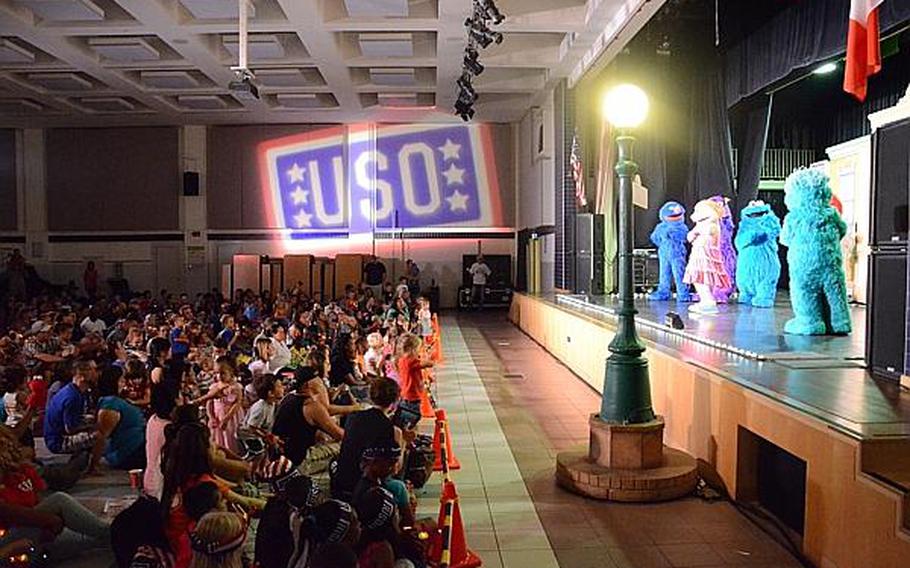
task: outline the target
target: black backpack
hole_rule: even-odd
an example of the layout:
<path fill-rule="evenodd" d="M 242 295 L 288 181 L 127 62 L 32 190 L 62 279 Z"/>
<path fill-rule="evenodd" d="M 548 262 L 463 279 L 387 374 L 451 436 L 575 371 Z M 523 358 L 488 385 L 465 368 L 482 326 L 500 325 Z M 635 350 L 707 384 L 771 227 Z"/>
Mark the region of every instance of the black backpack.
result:
<path fill-rule="evenodd" d="M 433 437 L 425 435 L 418 435 L 414 441 L 407 450 L 404 466 L 402 469 L 400 476 L 402 480 L 409 481 L 415 489 L 419 489 L 423 487 L 429 479 L 433 472 L 433 468 L 435 461 L 435 454 L 433 448 Z"/>

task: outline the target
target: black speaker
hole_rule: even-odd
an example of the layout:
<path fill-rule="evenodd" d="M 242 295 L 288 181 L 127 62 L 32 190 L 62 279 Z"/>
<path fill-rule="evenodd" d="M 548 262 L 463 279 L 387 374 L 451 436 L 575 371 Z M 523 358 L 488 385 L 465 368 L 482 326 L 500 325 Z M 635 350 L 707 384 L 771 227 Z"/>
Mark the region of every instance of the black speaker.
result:
<path fill-rule="evenodd" d="M 199 196 L 200 184 L 200 174 L 197 172 L 187 171 L 183 173 L 183 195 L 187 197 L 192 197 Z"/>
<path fill-rule="evenodd" d="M 910 209 L 907 204 L 910 199 L 910 119 L 885 126 L 877 130 L 873 136 L 873 179 L 871 233 L 871 240 L 874 245 L 901 244 L 907 242 L 910 223 Z"/>
<path fill-rule="evenodd" d="M 875 252 L 871 255 L 869 285 L 870 295 L 867 306 L 866 356 L 868 365 L 874 374 L 898 380 L 904 369 L 906 330 L 905 325 L 907 278 L 907 249 L 894 249 L 893 251 Z"/>
<path fill-rule="evenodd" d="M 581 213 L 576 216 L 576 250 L 576 292 L 597 295 L 604 295 L 605 249 L 604 216 L 600 214 Z"/>

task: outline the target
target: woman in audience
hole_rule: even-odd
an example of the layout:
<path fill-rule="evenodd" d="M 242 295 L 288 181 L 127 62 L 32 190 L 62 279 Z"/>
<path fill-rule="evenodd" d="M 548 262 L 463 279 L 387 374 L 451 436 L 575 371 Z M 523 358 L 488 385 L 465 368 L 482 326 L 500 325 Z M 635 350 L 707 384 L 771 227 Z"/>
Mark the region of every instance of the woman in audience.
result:
<path fill-rule="evenodd" d="M 165 442 L 165 429 L 172 421 L 174 413 L 178 403 L 178 393 L 165 385 L 159 384 L 152 388 L 150 398 L 151 416 L 148 420 L 146 428 L 146 466 L 143 479 L 143 489 L 150 496 L 160 499 L 162 487 L 161 455 Z"/>
<path fill-rule="evenodd" d="M 186 568 L 189 564 L 192 554 L 190 545 L 189 532 L 192 521 L 183 504 L 183 497 L 187 491 L 204 482 L 211 482 L 216 484 L 226 500 L 249 510 L 261 509 L 265 504 L 260 500 L 241 496 L 232 491 L 230 485 L 214 475 L 208 431 L 204 426 L 197 422 L 186 422 L 179 424 L 173 424 L 168 427 L 167 441 L 164 448 L 162 469 L 163 479 L 161 504 L 165 515 L 166 531 L 171 547 L 176 559 L 175 568 Z"/>
<path fill-rule="evenodd" d="M 170 357 L 170 343 L 165 337 L 153 337 L 148 344 L 148 358 L 147 362 L 149 370 L 149 377 L 152 384 L 159 384 L 164 378 L 164 369 Z"/>
<path fill-rule="evenodd" d="M 143 469 L 146 465 L 145 442 L 145 421 L 140 410 L 119 396 L 125 386 L 122 367 L 111 366 L 104 369 L 98 382 L 98 393 L 100 397 L 96 422 L 98 435 L 95 440 L 89 472 L 96 473 L 102 454 L 108 465 L 116 469 Z"/>

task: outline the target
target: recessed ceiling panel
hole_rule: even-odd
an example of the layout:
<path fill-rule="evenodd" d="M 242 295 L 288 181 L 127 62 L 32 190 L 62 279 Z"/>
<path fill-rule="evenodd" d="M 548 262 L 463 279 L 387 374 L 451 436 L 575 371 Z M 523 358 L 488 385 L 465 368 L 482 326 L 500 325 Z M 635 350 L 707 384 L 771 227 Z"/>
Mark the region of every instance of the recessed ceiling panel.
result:
<path fill-rule="evenodd" d="M 251 61 L 276 60 L 284 58 L 286 54 L 286 50 L 276 35 L 268 34 L 250 34 L 248 37 L 248 56 Z M 236 36 L 225 36 L 223 39 L 223 45 L 231 55 L 235 58 L 239 57 L 239 38 Z"/>
<path fill-rule="evenodd" d="M 228 108 L 229 104 L 226 98 L 220 95 L 182 95 L 177 97 L 176 101 L 182 107 L 193 110 L 222 110 Z"/>
<path fill-rule="evenodd" d="M 140 81 L 146 86 L 157 89 L 186 89 L 199 87 L 200 83 L 196 75 L 188 71 L 176 70 L 166 70 L 162 71 L 141 71 L 139 74 Z"/>
<path fill-rule="evenodd" d="M 91 89 L 94 85 L 88 77 L 80 73 L 64 73 L 48 72 L 46 73 L 32 73 L 26 74 L 24 78 L 29 82 L 42 88 L 49 91 L 75 91 Z"/>
<path fill-rule="evenodd" d="M 100 21 L 105 19 L 105 10 L 92 0 L 17 0 L 17 4 L 24 5 L 37 16 L 43 20 L 58 22 L 73 21 Z"/>
<path fill-rule="evenodd" d="M 411 33 L 360 33 L 358 38 L 361 54 L 366 57 L 412 57 L 414 53 L 413 37 Z"/>
<path fill-rule="evenodd" d="M 35 52 L 24 47 L 8 39 L 0 39 L 0 63 L 31 63 L 35 62 L 36 58 Z"/>
<path fill-rule="evenodd" d="M 239 10 L 238 7 L 238 0 L 180 0 L 182 5 L 197 19 L 237 19 Z M 254 5 L 250 13 L 251 16 L 255 14 L 255 7 Z"/>
<path fill-rule="evenodd" d="M 88 45 L 105 60 L 116 62 L 133 62 L 153 61 L 161 59 L 161 54 L 146 38 L 136 37 L 96 37 L 88 39 Z"/>
<path fill-rule="evenodd" d="M 282 93 L 275 95 L 275 102 L 277 106 L 283 109 L 296 110 L 310 110 L 336 108 L 338 103 L 334 96 L 329 93 Z"/>
<path fill-rule="evenodd" d="M 131 111 L 142 110 L 138 103 L 130 97 L 95 97 L 74 99 L 76 103 L 86 109 L 95 112 L 133 112 Z"/>
<path fill-rule="evenodd" d="M 405 17 L 409 15 L 408 4 L 408 0 L 344 0 L 345 7 L 349 16 L 356 17 Z"/>
<path fill-rule="evenodd" d="M 371 82 L 376 85 L 389 86 L 412 86 L 417 83 L 415 73 L 415 69 L 411 68 L 371 68 L 369 71 Z"/>
<path fill-rule="evenodd" d="M 30 99 L 20 98 L 14 98 L 12 99 L 0 99 L 0 115 L 19 115 L 40 112 L 45 108 L 41 104 Z"/>
<path fill-rule="evenodd" d="M 261 85 L 268 87 L 287 87 L 320 86 L 325 84 L 324 79 L 317 69 L 279 68 L 272 69 L 258 69 L 254 70 L 254 74 Z"/>

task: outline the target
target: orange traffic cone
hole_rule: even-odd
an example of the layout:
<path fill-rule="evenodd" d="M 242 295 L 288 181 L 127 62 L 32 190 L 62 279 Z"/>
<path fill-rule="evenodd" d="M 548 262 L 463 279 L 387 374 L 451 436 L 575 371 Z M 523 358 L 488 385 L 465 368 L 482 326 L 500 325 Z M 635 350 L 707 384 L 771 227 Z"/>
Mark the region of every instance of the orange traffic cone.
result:
<path fill-rule="evenodd" d="M 436 561 L 439 568 L 479 568 L 482 564 L 482 559 L 467 547 L 466 539 L 458 501 L 458 497 L 454 482 L 447 480 L 443 484 L 442 493 L 440 500 L 441 504 L 438 522 L 441 532 L 435 541 L 431 553 L 431 558 Z"/>
<path fill-rule="evenodd" d="M 439 325 L 437 315 L 433 313 L 432 318 L 432 325 L 433 331 L 431 353 L 431 358 L 434 363 L 438 363 L 443 360 L 441 334 Z"/>
<path fill-rule="evenodd" d="M 455 470 L 460 469 L 460 464 L 453 452 L 450 433 L 445 410 L 440 408 L 436 412 L 436 418 L 433 445 L 435 456 L 434 471 L 444 471 L 443 458 L 447 467 L 444 469 L 451 470 Z M 443 457 L 443 447 L 445 452 L 445 457 Z"/>
<path fill-rule="evenodd" d="M 425 387 L 421 392 L 421 405 L 420 409 L 422 418 L 431 418 L 435 417 L 435 412 L 428 393 Z"/>

